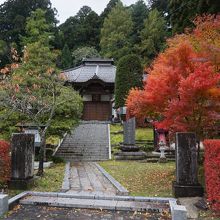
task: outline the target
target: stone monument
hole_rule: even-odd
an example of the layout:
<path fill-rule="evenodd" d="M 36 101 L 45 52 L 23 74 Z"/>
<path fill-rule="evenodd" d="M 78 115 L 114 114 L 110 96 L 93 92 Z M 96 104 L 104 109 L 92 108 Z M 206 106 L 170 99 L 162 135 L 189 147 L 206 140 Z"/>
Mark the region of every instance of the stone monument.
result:
<path fill-rule="evenodd" d="M 142 151 L 141 152 L 139 147 L 135 145 L 135 135 L 136 123 L 135 118 L 132 118 L 123 123 L 123 128 L 124 132 L 123 133 L 123 143 L 120 147 L 121 151 L 115 154 L 115 159 L 118 160 L 141 160 L 146 158 L 146 153 Z"/>
<path fill-rule="evenodd" d="M 176 180 L 173 184 L 173 193 L 175 197 L 192 197 L 203 196 L 203 190 L 202 186 L 198 183 L 198 164 L 197 160 L 198 158 L 196 144 L 196 137 L 195 133 L 176 133 Z"/>
<path fill-rule="evenodd" d="M 16 133 L 18 134 L 13 134 L 12 139 L 11 146 L 12 150 L 11 159 L 11 179 L 9 182 L 9 188 L 14 189 L 20 189 L 24 190 L 28 188 L 33 182 L 34 172 L 34 142 L 35 138 L 34 134 L 30 134 Z"/>

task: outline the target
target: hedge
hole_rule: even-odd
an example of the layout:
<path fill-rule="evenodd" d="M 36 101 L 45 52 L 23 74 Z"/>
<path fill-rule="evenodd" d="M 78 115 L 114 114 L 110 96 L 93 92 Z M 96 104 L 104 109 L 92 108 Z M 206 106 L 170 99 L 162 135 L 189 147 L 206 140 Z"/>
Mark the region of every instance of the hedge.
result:
<path fill-rule="evenodd" d="M 8 142 L 1 140 L 0 141 L 0 185 L 3 184 L 5 184 L 10 177 L 10 158 L 9 154 L 10 148 L 10 144 Z"/>
<path fill-rule="evenodd" d="M 204 164 L 205 174 L 205 180 L 206 186 L 207 198 L 210 204 L 212 209 L 216 211 L 220 211 L 220 140 L 206 140 L 204 141 L 205 149 L 205 160 Z"/>

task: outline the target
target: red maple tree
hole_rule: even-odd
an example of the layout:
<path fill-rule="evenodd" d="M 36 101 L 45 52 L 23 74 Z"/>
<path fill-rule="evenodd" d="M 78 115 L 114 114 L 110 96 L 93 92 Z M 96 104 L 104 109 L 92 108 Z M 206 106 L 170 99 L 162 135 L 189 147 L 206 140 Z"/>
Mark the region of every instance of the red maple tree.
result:
<path fill-rule="evenodd" d="M 148 72 L 149 73 L 143 90 L 139 90 L 135 89 L 131 90 L 127 100 L 128 117 L 134 116 L 141 117 L 149 117 L 156 121 L 156 127 L 161 128 L 168 129 L 172 132 L 181 131 L 189 131 L 196 132 L 199 138 L 203 138 L 209 131 L 213 130 L 217 120 L 219 119 L 220 102 L 220 90 L 219 85 L 220 79 L 219 68 L 220 58 L 216 51 L 220 50 L 220 17 L 207 16 L 198 18 L 194 21 L 197 26 L 193 32 L 175 36 L 174 38 L 168 40 L 168 48 L 156 58 Z M 208 25 L 212 20 L 215 25 Z M 204 27 L 209 26 L 209 33 Z M 202 49 L 204 44 L 208 45 Z"/>

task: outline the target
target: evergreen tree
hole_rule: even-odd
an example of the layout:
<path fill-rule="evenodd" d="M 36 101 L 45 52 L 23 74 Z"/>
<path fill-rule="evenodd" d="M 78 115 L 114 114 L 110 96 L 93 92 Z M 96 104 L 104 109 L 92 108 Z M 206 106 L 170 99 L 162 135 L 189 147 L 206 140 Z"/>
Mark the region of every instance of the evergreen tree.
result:
<path fill-rule="evenodd" d="M 186 27 L 193 27 L 193 25 L 192 20 L 199 14 L 209 13 L 212 14 L 218 14 L 220 11 L 220 2 L 215 0 L 207 0 L 209 1 L 201 0 L 185 0 L 181 1 L 177 0 L 169 0 L 169 6 L 170 16 L 169 16 L 171 24 L 173 30 L 173 34 L 177 32 L 182 33 Z"/>
<path fill-rule="evenodd" d="M 103 25 L 105 18 L 107 18 L 112 9 L 115 7 L 118 2 L 122 2 L 119 0 L 110 0 L 103 12 L 102 12 L 100 16 L 101 20 L 101 25 Z"/>
<path fill-rule="evenodd" d="M 118 60 L 123 56 L 127 54 L 131 51 L 131 36 L 133 27 L 133 23 L 130 10 L 125 8 L 120 1 L 112 10 L 107 17 L 104 22 L 103 27 L 101 30 L 101 37 L 100 41 L 101 53 L 104 56 L 109 58 L 113 58 L 117 61 Z"/>
<path fill-rule="evenodd" d="M 140 0 L 135 3 L 136 4 L 131 5 L 132 19 L 134 23 L 133 33 L 132 36 L 132 40 L 133 44 L 141 43 L 140 42 L 140 32 L 144 27 L 144 21 L 146 18 L 148 14 L 148 9 L 146 5 L 143 0 Z"/>
<path fill-rule="evenodd" d="M 0 6 L 0 39 L 3 40 L 9 45 L 12 43 L 16 43 L 20 49 L 20 36 L 22 36 L 25 34 L 25 30 L 26 18 L 30 16 L 32 11 L 33 11 L 39 8 L 46 11 L 46 21 L 53 24 L 54 25 L 56 24 L 57 20 L 55 19 L 56 9 L 52 8 L 52 6 L 50 0 L 37 0 L 39 1 L 33 0 L 7 0 L 1 5 Z"/>
<path fill-rule="evenodd" d="M 64 41 L 69 47 L 71 51 L 75 50 L 79 47 L 90 46 L 97 48 L 99 47 L 100 25 L 100 19 L 97 13 L 94 12 L 91 8 L 87 6 L 83 6 L 79 11 L 76 16 L 68 18 L 65 22 L 65 23 L 61 24 L 59 28 L 60 30 L 63 34 L 65 38 Z"/>
<path fill-rule="evenodd" d="M 141 62 L 138 56 L 134 54 L 130 54 L 123 57 L 119 60 L 117 67 L 116 79 L 115 92 L 115 108 L 122 107 L 125 105 L 125 102 L 130 89 L 136 87 L 141 88 L 142 86 L 143 74 L 143 70 L 141 64 Z"/>
<path fill-rule="evenodd" d="M 155 9 L 149 13 L 149 14 L 144 23 L 144 28 L 141 32 L 140 36 L 141 38 L 141 42 L 139 46 L 139 53 L 140 53 L 145 65 L 149 64 L 155 57 L 165 46 L 165 38 L 167 34 L 166 27 L 166 23 L 164 19 L 159 12 Z"/>
<path fill-rule="evenodd" d="M 62 69 L 66 69 L 71 67 L 72 65 L 72 57 L 71 53 L 67 44 L 66 43 L 62 51 L 61 58 L 61 65 Z"/>

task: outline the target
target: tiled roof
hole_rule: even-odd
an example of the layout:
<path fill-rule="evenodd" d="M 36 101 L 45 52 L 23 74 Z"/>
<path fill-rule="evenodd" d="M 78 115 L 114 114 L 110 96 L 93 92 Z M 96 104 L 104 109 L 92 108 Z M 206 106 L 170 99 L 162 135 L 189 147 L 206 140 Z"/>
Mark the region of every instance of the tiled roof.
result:
<path fill-rule="evenodd" d="M 112 64 L 113 60 L 108 59 L 110 60 L 96 59 L 97 60 L 91 59 L 86 59 L 88 60 L 83 60 L 83 65 L 80 66 L 72 69 L 65 70 L 64 73 L 66 77 L 68 82 L 77 82 L 79 83 L 86 82 L 91 79 L 99 79 L 107 83 L 114 83 L 115 81 L 116 71 L 116 67 Z"/>

